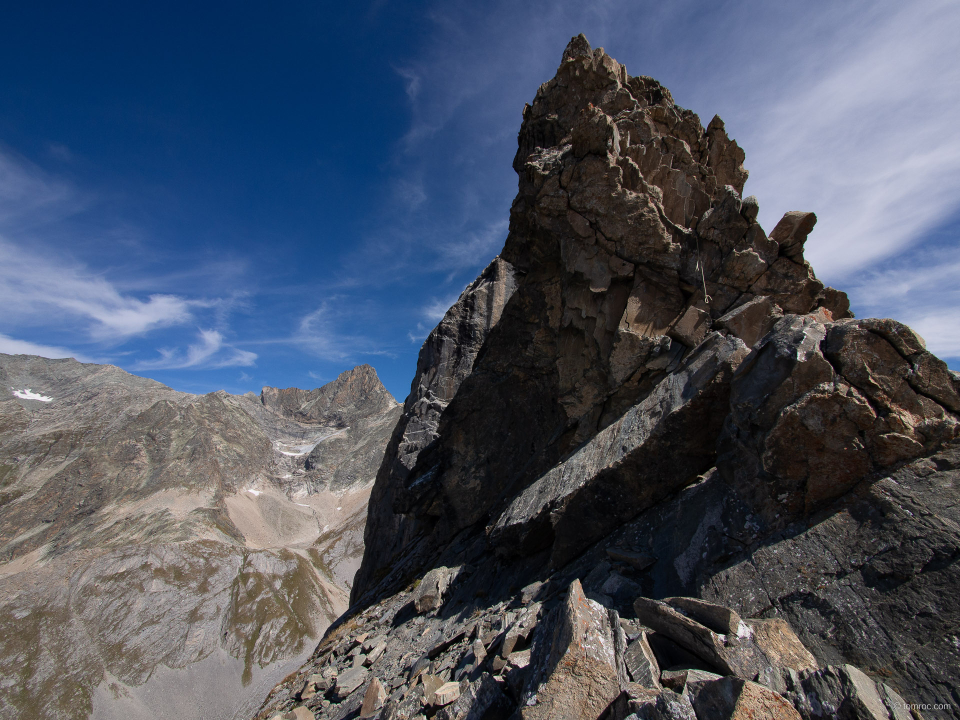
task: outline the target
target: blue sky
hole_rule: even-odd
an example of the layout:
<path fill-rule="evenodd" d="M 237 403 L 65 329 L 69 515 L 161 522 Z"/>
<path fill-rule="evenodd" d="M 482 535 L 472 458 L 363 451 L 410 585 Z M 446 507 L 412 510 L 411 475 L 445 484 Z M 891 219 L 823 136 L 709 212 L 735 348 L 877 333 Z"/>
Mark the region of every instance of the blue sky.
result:
<path fill-rule="evenodd" d="M 511 168 L 523 104 L 553 75 L 567 40 L 580 31 L 637 74 L 654 75 L 706 124 L 716 112 L 747 153 L 748 193 L 757 195 L 768 232 L 787 209 L 813 210 L 820 216 L 806 253 L 820 278 L 850 293 L 857 316 L 892 316 L 910 323 L 953 368 L 960 368 L 960 66 L 960 4 L 953 2 L 641 2 L 400 2 L 377 0 L 367 3 L 23 3 L 6 8 L 0 34 L 0 350 L 109 362 L 185 391 L 258 391 L 263 385 L 315 387 L 362 361 L 371 363 L 398 400 L 407 395 L 421 341 L 461 290 L 502 247 L 517 179 Z"/>

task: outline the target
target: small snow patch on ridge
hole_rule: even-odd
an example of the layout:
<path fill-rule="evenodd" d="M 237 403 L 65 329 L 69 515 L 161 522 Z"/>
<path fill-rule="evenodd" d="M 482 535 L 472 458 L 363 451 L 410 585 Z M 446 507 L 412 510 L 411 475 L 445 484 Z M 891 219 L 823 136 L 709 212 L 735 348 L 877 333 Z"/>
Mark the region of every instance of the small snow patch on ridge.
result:
<path fill-rule="evenodd" d="M 255 496 L 259 496 L 261 493 L 261 491 L 250 489 L 247 490 L 247 491 Z"/>
<path fill-rule="evenodd" d="M 53 398 L 34 392 L 29 387 L 22 390 L 11 389 L 14 395 L 19 398 L 27 400 L 34 400 L 44 402 L 52 402 Z"/>

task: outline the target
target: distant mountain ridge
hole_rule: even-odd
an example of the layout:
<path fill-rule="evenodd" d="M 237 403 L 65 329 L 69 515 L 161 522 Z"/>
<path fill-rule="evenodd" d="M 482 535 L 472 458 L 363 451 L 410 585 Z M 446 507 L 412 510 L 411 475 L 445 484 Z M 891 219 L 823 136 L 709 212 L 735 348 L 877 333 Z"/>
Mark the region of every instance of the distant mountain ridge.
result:
<path fill-rule="evenodd" d="M 166 717 L 165 686 L 178 684 L 177 717 L 231 717 L 259 699 L 262 684 L 276 678 L 343 609 L 359 559 L 367 497 L 385 445 L 400 410 L 368 365 L 346 372 L 327 386 L 312 391 L 265 389 L 262 398 L 281 397 L 281 403 L 218 392 L 196 397 L 113 367 L 27 356 L 0 355 L 0 600 L 0 677 L 0 717 Z M 193 691 L 178 673 L 192 667 Z M 289 398 L 304 398 L 294 410 Z"/>

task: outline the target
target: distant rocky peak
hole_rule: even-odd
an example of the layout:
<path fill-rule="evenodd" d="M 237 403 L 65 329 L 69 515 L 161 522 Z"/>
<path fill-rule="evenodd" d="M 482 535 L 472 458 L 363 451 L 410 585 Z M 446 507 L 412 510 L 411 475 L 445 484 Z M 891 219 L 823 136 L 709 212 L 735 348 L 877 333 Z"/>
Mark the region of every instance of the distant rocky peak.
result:
<path fill-rule="evenodd" d="M 333 381 L 319 388 L 308 390 L 297 388 L 281 389 L 267 386 L 263 388 L 260 398 L 263 405 L 281 415 L 306 423 L 345 426 L 359 419 L 383 413 L 396 407 L 398 403 L 382 384 L 373 367 L 367 364 L 362 364 L 342 373 Z"/>

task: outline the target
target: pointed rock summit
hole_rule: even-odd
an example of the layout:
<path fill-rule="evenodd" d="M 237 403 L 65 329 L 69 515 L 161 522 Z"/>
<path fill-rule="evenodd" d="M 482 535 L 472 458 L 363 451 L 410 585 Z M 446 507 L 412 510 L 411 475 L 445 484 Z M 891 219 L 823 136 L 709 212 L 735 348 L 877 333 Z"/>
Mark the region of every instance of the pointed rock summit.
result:
<path fill-rule="evenodd" d="M 854 319 L 844 292 L 823 286 L 804 257 L 804 244 L 817 223 L 813 212 L 789 211 L 769 234 L 757 223 L 759 200 L 743 196 L 744 154 L 717 116 L 705 126 L 653 78 L 635 76 L 580 34 L 568 44 L 556 74 L 524 108 L 514 166 L 520 180 L 503 251 L 451 308 L 423 346 L 413 384 L 377 475 L 368 514 L 363 562 L 353 585 L 350 611 L 330 630 L 303 671 L 272 691 L 258 718 L 272 718 L 302 705 L 319 718 L 346 718 L 359 711 L 369 684 L 306 699 L 297 694 L 308 676 L 345 677 L 360 663 L 388 692 L 378 717 L 495 718 L 903 718 L 924 702 L 957 718 L 959 616 L 953 600 L 960 591 L 960 429 L 958 380 L 912 330 L 894 320 Z M 388 648 L 370 663 L 366 647 L 376 641 Z"/>

